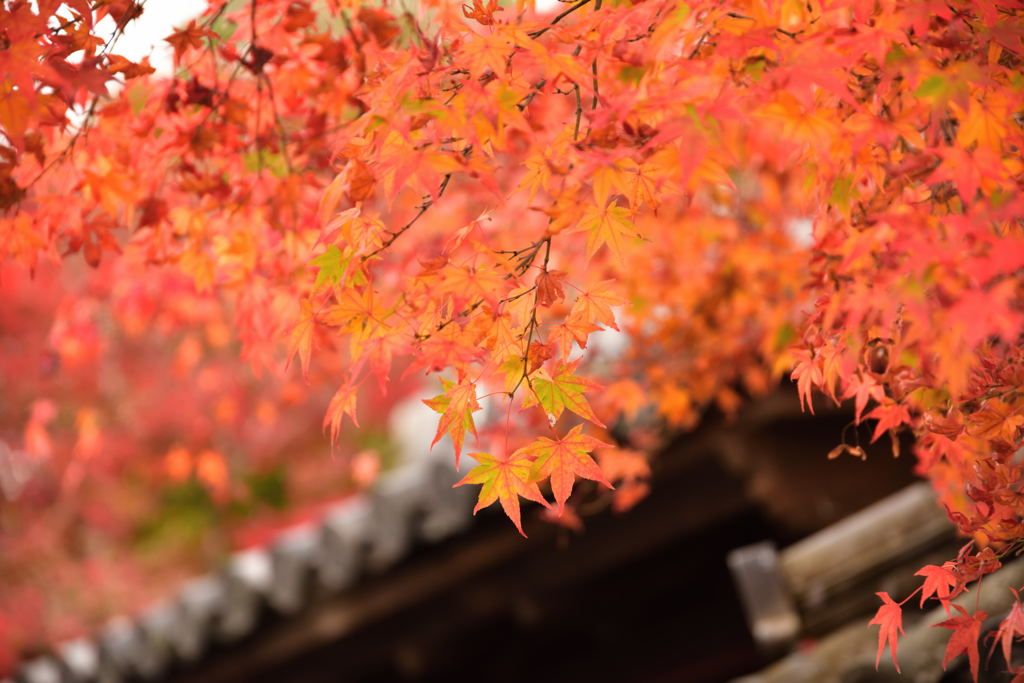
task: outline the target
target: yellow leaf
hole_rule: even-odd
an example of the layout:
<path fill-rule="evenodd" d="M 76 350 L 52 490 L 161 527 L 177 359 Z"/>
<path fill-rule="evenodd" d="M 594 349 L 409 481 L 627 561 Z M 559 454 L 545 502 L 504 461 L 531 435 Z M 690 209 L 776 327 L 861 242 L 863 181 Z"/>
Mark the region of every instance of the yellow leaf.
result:
<path fill-rule="evenodd" d="M 604 207 L 588 206 L 576 229 L 587 231 L 587 258 L 591 260 L 601 246 L 607 244 L 616 259 L 621 261 L 623 257 L 624 241 L 626 237 L 636 236 L 635 227 L 630 218 L 628 209 L 616 205 Z"/>
<path fill-rule="evenodd" d="M 957 143 L 963 147 L 967 147 L 975 142 L 980 146 L 999 151 L 1007 130 L 1003 122 L 1007 119 L 1007 111 L 1006 106 L 999 102 L 997 96 L 993 94 L 988 97 L 984 105 L 977 99 L 971 98 L 966 114 L 961 116 L 961 122 L 957 134 Z"/>

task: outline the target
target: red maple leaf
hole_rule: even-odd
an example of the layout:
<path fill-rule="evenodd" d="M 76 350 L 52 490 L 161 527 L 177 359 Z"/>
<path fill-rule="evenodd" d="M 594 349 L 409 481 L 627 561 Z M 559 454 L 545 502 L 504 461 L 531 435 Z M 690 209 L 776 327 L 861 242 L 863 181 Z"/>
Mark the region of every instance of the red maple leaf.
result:
<path fill-rule="evenodd" d="M 907 406 L 901 403 L 892 402 L 887 404 L 879 405 L 864 417 L 868 419 L 878 419 L 871 441 L 873 443 L 888 430 L 893 429 L 903 424 L 911 421 L 909 412 Z"/>
<path fill-rule="evenodd" d="M 880 402 L 884 397 L 884 388 L 871 377 L 865 375 L 857 374 L 850 378 L 848 381 L 844 398 L 855 398 L 855 421 L 858 425 L 862 418 L 863 412 L 867 405 L 869 398 Z"/>
<path fill-rule="evenodd" d="M 876 625 L 880 627 L 877 653 L 876 658 L 876 671 L 879 664 L 881 656 L 886 644 L 890 646 L 893 662 L 898 673 L 900 669 L 897 659 L 898 636 L 904 633 L 902 625 L 902 612 L 900 604 L 893 601 L 887 592 L 878 592 L 875 594 L 883 600 L 883 604 L 879 609 L 869 625 Z"/>
<path fill-rule="evenodd" d="M 1011 663 L 1011 650 L 1014 639 L 1024 637 L 1024 610 L 1019 600 L 1019 596 L 1014 589 L 1015 601 L 1010 611 L 1000 624 L 993 640 L 992 648 L 994 649 L 997 643 L 1001 644 L 1005 660 L 1010 667 Z"/>
<path fill-rule="evenodd" d="M 943 662 L 944 669 L 951 660 L 960 654 L 967 654 L 974 682 L 978 680 L 979 659 L 978 642 L 982 623 L 988 616 L 986 612 L 979 610 L 972 615 L 965 608 L 958 604 L 952 605 L 961 615 L 933 625 L 935 627 L 951 628 L 953 632 L 948 643 Z"/>
<path fill-rule="evenodd" d="M 566 273 L 558 270 L 544 270 L 537 276 L 535 284 L 537 288 L 537 303 L 541 306 L 549 307 L 558 301 L 565 298 L 563 283 L 566 277 Z"/>
<path fill-rule="evenodd" d="M 959 579 L 951 569 L 952 564 L 948 563 L 942 566 L 928 565 L 917 571 L 915 575 L 925 577 L 922 588 L 920 605 L 923 607 L 925 601 L 934 595 L 940 602 L 949 614 L 949 600 L 960 592 L 956 590 L 959 584 Z"/>

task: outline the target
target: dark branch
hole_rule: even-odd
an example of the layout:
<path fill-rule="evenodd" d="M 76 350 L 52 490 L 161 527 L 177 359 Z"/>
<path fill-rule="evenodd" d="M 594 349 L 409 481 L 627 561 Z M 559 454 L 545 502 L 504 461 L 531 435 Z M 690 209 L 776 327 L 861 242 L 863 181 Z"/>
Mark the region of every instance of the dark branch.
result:
<path fill-rule="evenodd" d="M 388 248 L 403 234 L 411 228 L 435 202 L 435 199 L 428 196 L 418 207 L 417 213 L 401 228 L 391 233 L 389 238 L 381 244 L 381 246 L 366 255 L 362 256 L 361 261 L 364 262 Z M 453 174 L 449 173 L 444 176 L 439 188 L 437 198 L 439 199 L 444 193 Z"/>
<path fill-rule="evenodd" d="M 580 2 L 574 5 L 555 17 L 548 26 L 528 34 L 532 38 L 538 38 L 549 30 L 567 16 L 591 2 L 591 0 L 581 0 Z"/>

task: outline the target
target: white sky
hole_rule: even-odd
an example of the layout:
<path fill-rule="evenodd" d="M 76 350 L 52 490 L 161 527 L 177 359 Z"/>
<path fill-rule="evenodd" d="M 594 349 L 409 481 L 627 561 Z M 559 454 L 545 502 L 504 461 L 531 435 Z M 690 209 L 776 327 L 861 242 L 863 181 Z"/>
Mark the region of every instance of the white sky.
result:
<path fill-rule="evenodd" d="M 127 26 L 125 32 L 118 40 L 112 51 L 134 61 L 139 61 L 143 57 L 148 55 L 152 65 L 160 75 L 171 75 L 173 70 L 173 51 L 170 45 L 163 40 L 176 27 L 182 26 L 202 12 L 207 7 L 207 0 L 146 0 L 142 15 Z M 115 27 L 113 20 L 108 17 L 97 26 L 97 35 L 107 38 L 112 35 Z M 557 0 L 536 0 L 536 8 L 540 13 L 554 10 L 562 4 Z"/>
<path fill-rule="evenodd" d="M 170 75 L 173 70 L 173 49 L 163 39 L 173 32 L 174 28 L 184 25 L 191 19 L 199 15 L 206 7 L 207 0 L 146 0 L 142 15 L 128 24 L 124 33 L 117 41 L 112 51 L 133 61 L 138 61 L 145 56 L 150 56 L 150 62 L 160 75 Z M 112 35 L 115 28 L 114 21 L 108 17 L 97 25 L 97 35 L 106 39 Z"/>

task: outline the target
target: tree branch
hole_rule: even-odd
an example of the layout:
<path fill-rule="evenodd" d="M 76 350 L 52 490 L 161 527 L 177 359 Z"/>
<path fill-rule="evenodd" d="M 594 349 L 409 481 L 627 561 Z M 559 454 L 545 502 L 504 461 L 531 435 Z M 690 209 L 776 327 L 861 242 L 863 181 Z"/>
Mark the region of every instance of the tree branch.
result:
<path fill-rule="evenodd" d="M 402 227 L 396 231 L 390 233 L 391 236 L 376 249 L 369 253 L 361 257 L 361 262 L 365 262 L 383 251 L 389 247 L 403 234 L 410 229 L 435 202 L 434 198 L 428 196 L 418 207 L 418 213 Z M 444 193 L 453 174 L 449 173 L 444 176 L 439 188 L 437 198 L 439 199 Z"/>
<path fill-rule="evenodd" d="M 548 26 L 528 34 L 530 38 L 538 38 L 552 28 L 555 24 L 559 23 L 562 19 L 591 2 L 591 0 L 581 0 L 580 2 L 564 11 L 553 19 Z"/>

